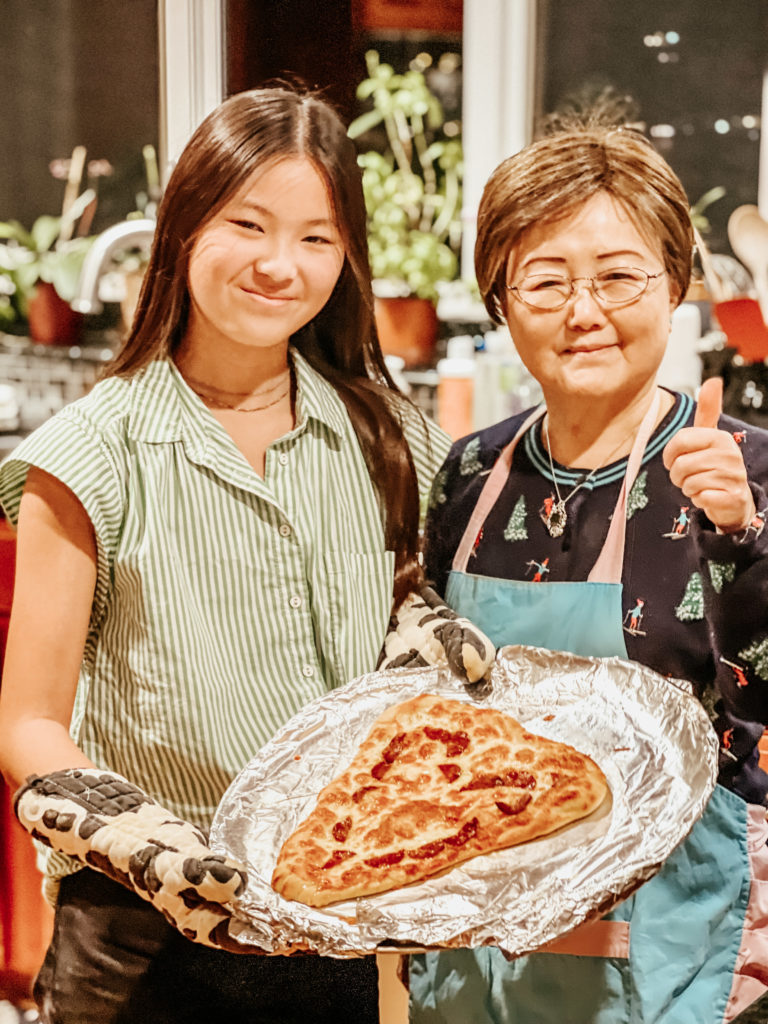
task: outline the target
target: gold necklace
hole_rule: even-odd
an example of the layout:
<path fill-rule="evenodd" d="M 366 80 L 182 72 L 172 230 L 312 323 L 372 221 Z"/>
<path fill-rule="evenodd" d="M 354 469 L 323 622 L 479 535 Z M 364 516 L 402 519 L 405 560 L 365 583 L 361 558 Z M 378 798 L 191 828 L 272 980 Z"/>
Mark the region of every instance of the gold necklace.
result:
<path fill-rule="evenodd" d="M 196 395 L 215 408 L 233 411 L 240 413 L 251 413 L 265 410 L 274 406 L 284 399 L 289 393 L 291 389 L 291 381 L 289 380 L 287 387 L 279 394 L 269 401 L 256 406 L 240 407 L 235 404 L 231 404 L 213 396 L 200 391 L 193 387 L 192 389 Z M 262 393 L 267 394 L 275 390 L 272 388 Z"/>
<path fill-rule="evenodd" d="M 601 469 L 607 465 L 611 460 L 626 444 L 637 428 L 624 438 L 617 447 L 613 449 L 602 463 L 583 475 L 569 493 L 563 499 L 557 482 L 550 445 L 548 427 L 548 418 L 546 415 L 542 424 L 542 431 L 552 476 L 552 480 L 557 500 L 553 499 L 550 506 L 541 510 L 540 516 L 551 537 L 556 538 L 563 535 L 567 522 L 566 503 Z"/>
<path fill-rule="evenodd" d="M 287 366 L 268 386 L 246 392 L 228 391 L 198 380 L 185 374 L 184 378 L 195 393 L 201 396 L 208 395 L 210 391 L 223 395 L 245 398 L 254 397 L 269 394 L 282 385 L 291 374 L 291 367 Z M 203 389 L 202 395 L 197 389 Z"/>

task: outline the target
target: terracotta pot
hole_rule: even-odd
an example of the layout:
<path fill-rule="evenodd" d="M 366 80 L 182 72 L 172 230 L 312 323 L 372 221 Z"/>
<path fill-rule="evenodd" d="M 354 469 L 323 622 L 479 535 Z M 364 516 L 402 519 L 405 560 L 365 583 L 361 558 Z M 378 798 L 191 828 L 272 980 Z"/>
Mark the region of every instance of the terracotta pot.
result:
<path fill-rule="evenodd" d="M 68 303 L 61 299 L 51 283 L 39 281 L 28 303 L 29 334 L 32 340 L 44 344 L 54 344 L 71 345 L 79 340 L 82 330 L 84 315 L 71 309 Z"/>
<path fill-rule="evenodd" d="M 377 298 L 375 300 L 375 317 L 382 351 L 386 354 L 399 356 L 404 360 L 406 368 L 433 365 L 438 331 L 438 322 L 435 305 L 431 300 L 412 297 Z"/>

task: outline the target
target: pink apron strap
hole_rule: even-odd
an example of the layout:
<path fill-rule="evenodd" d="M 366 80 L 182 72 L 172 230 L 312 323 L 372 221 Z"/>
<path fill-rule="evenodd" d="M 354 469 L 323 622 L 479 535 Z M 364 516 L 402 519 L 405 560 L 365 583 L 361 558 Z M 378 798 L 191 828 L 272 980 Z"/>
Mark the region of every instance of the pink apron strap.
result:
<path fill-rule="evenodd" d="M 588 582 L 621 583 L 623 564 L 626 528 L 626 512 L 628 496 L 637 476 L 648 440 L 653 432 L 660 404 L 660 391 L 656 387 L 653 400 L 644 417 L 634 441 L 628 460 L 626 472 L 604 545 L 588 577 Z"/>
<path fill-rule="evenodd" d="M 508 478 L 515 449 L 520 439 L 531 426 L 544 415 L 545 406 L 541 405 L 534 409 L 522 424 L 513 438 L 502 451 L 493 468 L 482 490 L 455 554 L 452 566 L 454 570 L 465 572 L 477 537 L 488 515 L 495 504 Z"/>
<path fill-rule="evenodd" d="M 647 443 L 653 431 L 660 404 L 660 393 L 657 387 L 652 402 L 641 424 L 630 452 L 624 481 L 612 516 L 608 534 L 600 554 L 588 577 L 588 582 L 621 582 L 626 524 L 626 508 L 628 495 L 636 478 Z M 521 437 L 545 412 L 545 406 L 539 406 L 526 418 L 514 437 L 502 451 L 485 483 L 455 554 L 452 567 L 456 571 L 465 572 L 475 543 L 488 515 L 498 499 L 509 475 L 515 449 Z"/>

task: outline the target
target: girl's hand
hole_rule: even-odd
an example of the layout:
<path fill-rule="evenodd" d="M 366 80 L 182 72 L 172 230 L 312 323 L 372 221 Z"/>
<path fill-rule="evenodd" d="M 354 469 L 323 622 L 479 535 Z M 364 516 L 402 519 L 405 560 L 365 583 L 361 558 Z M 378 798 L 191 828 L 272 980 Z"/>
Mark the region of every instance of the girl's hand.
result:
<path fill-rule="evenodd" d="M 393 612 L 376 669 L 383 670 L 404 667 L 446 665 L 461 679 L 470 683 L 478 682 L 488 674 L 495 660 L 496 650 L 490 640 L 470 621 L 456 614 L 431 587 L 423 585 L 416 591 L 412 591 Z"/>
<path fill-rule="evenodd" d="M 757 510 L 748 483 L 746 470 L 740 449 L 732 435 L 717 428 L 722 406 L 722 379 L 710 378 L 701 385 L 693 427 L 681 429 L 664 448 L 663 460 L 672 481 L 698 508 L 702 509 L 712 523 L 723 533 L 741 532 L 748 527 Z"/>

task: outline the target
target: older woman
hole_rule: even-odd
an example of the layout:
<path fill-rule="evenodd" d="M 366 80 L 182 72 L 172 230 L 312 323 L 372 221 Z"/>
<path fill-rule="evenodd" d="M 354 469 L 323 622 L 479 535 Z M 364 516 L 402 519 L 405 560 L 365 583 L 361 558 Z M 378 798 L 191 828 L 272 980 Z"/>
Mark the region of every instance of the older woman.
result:
<path fill-rule="evenodd" d="M 655 378 L 667 344 L 671 313 L 684 297 L 689 282 L 693 237 L 687 198 L 673 171 L 643 138 L 631 130 L 599 127 L 563 131 L 544 138 L 500 165 L 487 184 L 479 210 L 476 273 L 487 308 L 496 322 L 507 324 L 520 356 L 541 385 L 546 405 L 456 442 L 436 480 L 427 529 L 428 572 L 450 605 L 485 630 L 496 644 L 523 643 L 589 655 L 629 657 L 667 675 L 689 679 L 711 713 L 721 744 L 719 784 L 701 821 L 656 877 L 615 910 L 601 932 L 606 945 L 584 945 L 579 956 L 538 953 L 509 963 L 495 949 L 463 950 L 414 958 L 411 970 L 413 1020 L 419 1024 L 447 1021 L 598 1024 L 724 1022 L 760 995 L 768 981 L 768 956 L 754 949 L 768 917 L 758 906 L 766 870 L 765 802 L 768 778 L 758 765 L 757 744 L 768 716 L 768 635 L 765 519 L 768 501 L 761 485 L 768 470 L 768 434 L 719 415 L 718 395 L 708 381 L 696 409 L 691 398 L 658 387 Z"/>

